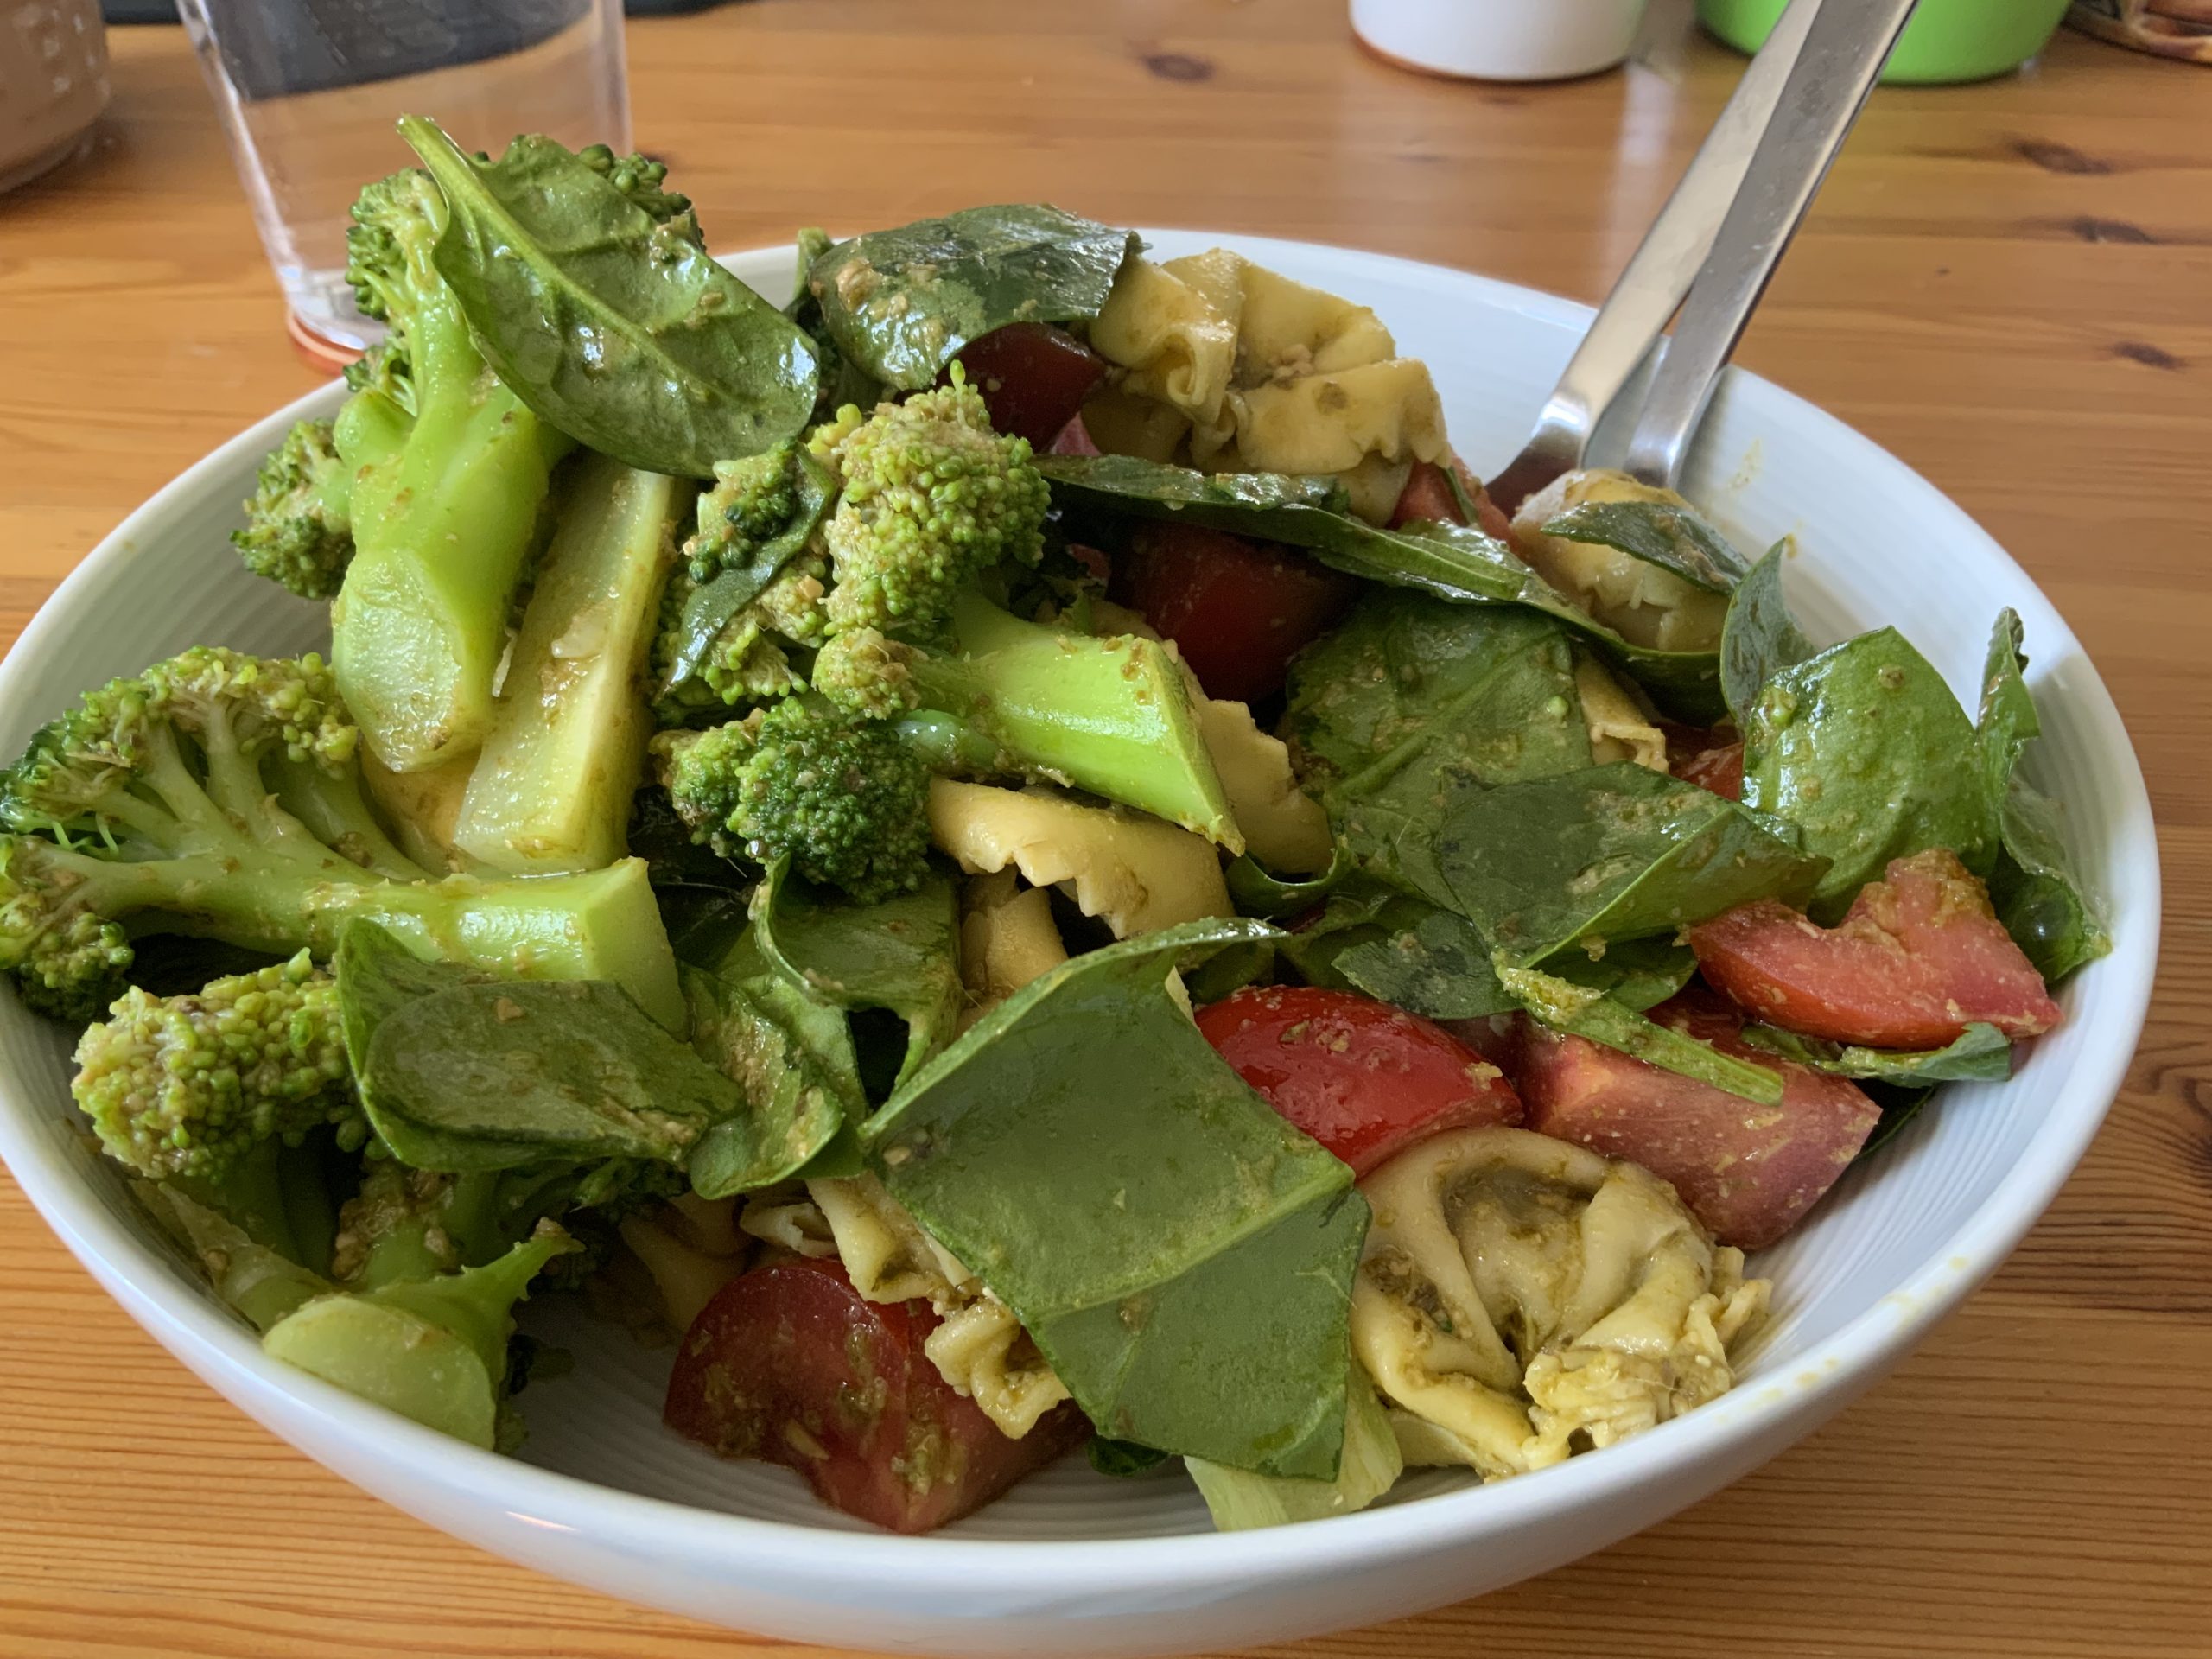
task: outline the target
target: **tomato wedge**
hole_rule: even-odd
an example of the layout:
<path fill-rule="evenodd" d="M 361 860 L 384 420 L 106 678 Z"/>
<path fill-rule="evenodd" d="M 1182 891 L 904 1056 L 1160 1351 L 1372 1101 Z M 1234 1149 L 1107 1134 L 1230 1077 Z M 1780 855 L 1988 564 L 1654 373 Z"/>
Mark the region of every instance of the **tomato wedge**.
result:
<path fill-rule="evenodd" d="M 1705 979 L 1757 1017 L 1784 1029 L 1841 1042 L 1905 1050 L 1938 1047 L 1958 1039 L 1969 1023 L 1987 1022 L 2015 1039 L 2049 1031 L 2063 1017 L 2040 976 L 1995 917 L 1984 886 L 1948 851 L 1938 848 L 1891 862 L 1884 880 L 1865 886 L 1840 925 L 1826 929 L 1773 899 L 1745 906 L 1688 931 Z"/>
<path fill-rule="evenodd" d="M 1763 1106 L 1575 1036 L 1557 1033 L 1528 1020 L 1515 1079 L 1529 1111 L 1527 1127 L 1639 1165 L 1673 1184 L 1687 1206 L 1719 1242 L 1748 1249 L 1767 1247 L 1783 1236 L 1840 1177 L 1879 1121 L 1879 1108 L 1852 1083 L 1756 1050 L 1740 1039 L 1741 1016 L 1719 997 L 1693 988 L 1652 1010 L 1649 1017 L 1705 1040 L 1725 1052 L 1780 1069 L 1786 1082 L 1778 1106 Z"/>
<path fill-rule="evenodd" d="M 1426 1019 L 1355 994 L 1308 987 L 1243 989 L 1198 1012 L 1198 1027 L 1224 1059 L 1287 1120 L 1363 1176 L 1415 1141 L 1447 1128 L 1519 1123 L 1522 1103 L 1499 1069 Z"/>
<path fill-rule="evenodd" d="M 1732 800 L 1741 800 L 1745 745 L 1731 725 L 1702 729 L 1662 720 L 1660 725 L 1666 737 L 1669 769 L 1674 777 Z"/>
<path fill-rule="evenodd" d="M 754 1268 L 724 1286 L 695 1321 L 681 1344 L 665 1398 L 663 1417 L 670 1427 L 724 1457 L 758 1459 L 794 1468 L 835 1508 L 896 1532 L 923 1533 L 971 1512 L 1086 1437 L 1090 1426 L 1071 1403 L 1057 1407 L 1019 1440 L 1006 1437 L 972 1401 L 951 1389 L 924 1352 L 923 1342 L 938 1321 L 926 1302 L 878 1305 L 860 1297 L 837 1261 L 793 1258 Z"/>
<path fill-rule="evenodd" d="M 1044 451 L 1055 442 L 1106 370 L 1105 361 L 1064 329 L 1040 323 L 1013 323 L 979 336 L 957 353 L 970 381 L 982 394 L 996 432 L 1027 438 L 1034 450 Z"/>
<path fill-rule="evenodd" d="M 1356 579 L 1326 569 L 1294 550 L 1194 525 L 1162 523 L 1145 525 L 1136 537 L 1128 572 L 1129 600 L 1162 634 L 1173 639 L 1211 697 L 1252 703 L 1281 690 L 1291 657 L 1339 620 L 1358 590 Z"/>
<path fill-rule="evenodd" d="M 1466 524 L 1466 519 L 1444 468 L 1433 462 L 1415 461 L 1389 520 L 1391 529 L 1418 521 Z M 1452 466 L 1475 505 L 1478 524 L 1485 532 L 1501 540 L 1508 540 L 1511 520 L 1491 501 L 1484 488 L 1454 456 Z"/>

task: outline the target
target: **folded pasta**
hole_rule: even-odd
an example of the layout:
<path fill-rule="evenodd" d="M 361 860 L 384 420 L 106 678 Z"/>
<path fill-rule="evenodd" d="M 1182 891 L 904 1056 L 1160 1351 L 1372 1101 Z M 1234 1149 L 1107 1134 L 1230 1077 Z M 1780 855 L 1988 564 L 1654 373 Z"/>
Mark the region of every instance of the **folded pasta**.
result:
<path fill-rule="evenodd" d="M 1489 1127 L 1438 1135 L 1395 1159 L 1361 1183 L 1375 1216 L 1351 1300 L 1353 1351 L 1386 1398 L 1408 1462 L 1464 1465 L 1492 1479 L 1550 1465 L 1584 1445 L 1600 1447 L 1693 1408 L 1733 1386 L 1729 1347 L 1764 1310 L 1768 1281 L 1743 1280 L 1741 1252 L 1714 1246 L 1667 1184 L 1638 1167 L 1524 1130 Z"/>
<path fill-rule="evenodd" d="M 1338 476 L 1351 491 L 1357 511 L 1386 518 L 1414 461 L 1440 461 L 1447 452 L 1440 403 L 1426 365 L 1397 355 L 1393 338 L 1371 310 L 1267 270 L 1224 249 L 1161 263 L 1134 258 L 1124 266 L 1090 334 L 1093 347 L 1124 372 L 1097 411 L 1115 434 L 1126 431 L 1160 460 L 1179 454 L 1203 469 Z M 1139 418 L 1131 402 L 1173 410 L 1173 427 Z"/>

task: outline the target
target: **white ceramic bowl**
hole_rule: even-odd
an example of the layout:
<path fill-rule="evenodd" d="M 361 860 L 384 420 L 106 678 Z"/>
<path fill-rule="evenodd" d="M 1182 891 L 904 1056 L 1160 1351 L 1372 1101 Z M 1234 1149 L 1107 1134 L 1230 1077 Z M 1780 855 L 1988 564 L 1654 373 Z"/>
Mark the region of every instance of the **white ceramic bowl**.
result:
<path fill-rule="evenodd" d="M 663 1430 L 657 1413 L 668 1359 L 544 1300 L 527 1310 L 532 1325 L 575 1350 L 577 1371 L 525 1396 L 531 1438 L 518 1461 L 464 1447 L 264 1358 L 248 1331 L 216 1304 L 71 1127 L 65 1034 L 0 995 L 0 1154 L 59 1236 L 126 1309 L 194 1372 L 277 1434 L 362 1486 L 437 1527 L 543 1571 L 677 1612 L 789 1638 L 920 1653 L 1103 1655 L 1234 1648 L 1377 1621 L 1484 1592 L 1596 1550 L 1707 1495 L 1778 1452 L 1863 1390 L 1999 1262 L 2047 1205 L 2093 1137 L 2133 1049 L 2149 998 L 2159 918 L 2158 860 L 2146 794 L 2124 728 L 2098 676 L 2052 607 L 1991 539 L 1923 479 L 1837 422 L 1770 385 L 1736 373 L 1721 390 L 1695 457 L 1688 490 L 1751 549 L 1794 531 L 1807 554 L 1791 568 L 1792 595 L 1816 638 L 1895 620 L 1971 700 L 1993 613 L 2008 604 L 2022 613 L 2047 732 L 2029 765 L 2072 808 L 2071 838 L 2110 916 L 2117 949 L 2064 988 L 2067 1020 L 2005 1084 L 1956 1085 L 1894 1146 L 1847 1177 L 1805 1226 L 1757 1264 L 1777 1281 L 1777 1310 L 1735 1393 L 1624 1445 L 1487 1489 L 1440 1471 L 1419 1475 L 1370 1512 L 1295 1528 L 1218 1536 L 1179 1478 L 1111 1483 L 1071 1459 L 942 1535 L 912 1540 L 870 1531 L 822 1509 L 786 1471 L 718 1460 Z M 0 747 L 12 755 L 32 728 L 83 689 L 199 640 L 287 652 L 320 644 L 321 612 L 246 575 L 225 543 L 257 461 L 296 417 L 330 413 L 340 395 L 334 385 L 270 417 L 199 463 L 133 515 L 65 582 L 0 669 Z M 1337 249 L 1237 237 L 1235 244 L 1263 264 L 1376 306 L 1406 349 L 1433 365 L 1459 450 L 1480 467 L 1511 454 L 1588 315 L 1583 307 L 1460 272 Z M 738 273 L 780 300 L 791 256 L 781 249 L 734 259 Z M 1160 232 L 1164 252 L 1197 251 L 1213 238 Z"/>
<path fill-rule="evenodd" d="M 1506 81 L 1536 81 L 1570 79 L 1608 70 L 1629 57 L 1644 13 L 1648 0 L 1351 0 L 1351 23 L 1357 37 L 1378 55 L 1403 67 L 1452 77 Z"/>

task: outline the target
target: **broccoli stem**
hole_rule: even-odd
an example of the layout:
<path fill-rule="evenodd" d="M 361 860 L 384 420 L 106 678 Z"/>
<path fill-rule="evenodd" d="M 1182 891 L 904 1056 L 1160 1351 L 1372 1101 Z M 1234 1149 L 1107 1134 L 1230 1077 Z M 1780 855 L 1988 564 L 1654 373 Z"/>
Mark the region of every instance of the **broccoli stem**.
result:
<path fill-rule="evenodd" d="M 594 455 L 580 461 L 563 498 L 560 524 L 540 564 L 492 724 L 467 790 L 454 838 L 462 852 L 495 869 L 526 874 L 595 868 L 622 855 L 633 791 L 641 776 L 650 721 L 639 688 L 658 626 L 659 593 L 674 556 L 672 519 L 690 493 L 677 480 Z"/>
<path fill-rule="evenodd" d="M 356 550 L 333 612 L 333 664 L 345 700 L 376 754 L 396 771 L 420 770 L 475 747 L 493 725 L 493 682 L 505 645 L 510 605 L 535 537 L 551 467 L 573 442 L 539 420 L 493 374 L 473 343 L 457 303 L 433 269 L 426 238 L 405 253 L 419 302 L 408 330 L 416 412 L 412 417 L 385 391 L 366 388 L 347 402 L 336 422 L 335 445 L 353 479 L 348 505 Z"/>
<path fill-rule="evenodd" d="M 1167 820 L 1240 852 L 1243 842 L 1201 733 L 1185 677 L 1165 645 L 1140 637 L 1096 638 L 1061 632 L 1020 620 L 972 593 L 961 594 L 952 605 L 952 625 L 960 655 L 918 654 L 910 666 L 920 707 L 902 728 L 935 767 L 986 775 L 1009 771 L 1039 772 Z M 963 731 L 928 717 L 950 715 Z"/>

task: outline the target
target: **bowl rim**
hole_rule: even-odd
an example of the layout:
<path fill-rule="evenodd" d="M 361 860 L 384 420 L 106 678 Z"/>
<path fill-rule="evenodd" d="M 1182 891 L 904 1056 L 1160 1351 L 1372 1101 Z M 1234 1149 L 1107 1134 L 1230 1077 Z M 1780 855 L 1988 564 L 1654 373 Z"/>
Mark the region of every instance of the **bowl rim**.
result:
<path fill-rule="evenodd" d="M 1417 1555 L 1549 1515 L 1591 1510 L 1637 1488 L 1663 1482 L 1697 1497 L 1697 1469 L 1808 1410 L 1836 1408 L 1897 1360 L 1995 1269 L 2041 1216 L 2085 1153 L 2116 1096 L 2147 1017 L 2161 916 L 2157 839 L 2139 760 L 2103 680 L 2046 597 L 2057 631 L 2042 655 L 2079 661 L 2067 690 L 2093 741 L 2120 766 L 2120 788 L 2106 799 L 2116 847 L 2141 873 L 2140 910 L 2095 970 L 2114 982 L 2123 1018 L 2107 1024 L 2060 1090 L 2057 1106 L 2071 1106 L 2035 1136 L 2003 1183 L 1903 1284 L 1792 1362 L 1791 1374 L 1736 1390 L 1634 1439 L 1528 1475 L 1289 1527 L 1089 1540 L 911 1536 L 743 1516 L 624 1491 L 461 1444 L 268 1357 L 242 1324 L 201 1297 L 154 1294 L 180 1268 L 124 1227 L 81 1183 L 54 1137 L 30 1127 L 50 1106 L 22 1102 L 0 1073 L 0 1154 L 40 1215 L 96 1280 L 176 1357 L 267 1428 L 320 1462 L 308 1429 L 343 1445 L 378 1447 L 383 1471 L 353 1483 L 428 1518 L 425 1489 L 543 1529 L 623 1539 L 626 1554 L 649 1538 L 670 1555 L 750 1560 L 754 1580 L 782 1568 L 804 1574 L 822 1541 L 834 1537 L 836 1575 L 912 1588 L 1016 1568 L 1071 1599 L 1140 1584 L 1166 1592 L 1223 1580 L 1273 1581 Z M 58 642 L 86 625 L 81 614 L 213 475 L 258 460 L 296 420 L 328 413 L 343 392 L 334 382 L 303 395 L 200 458 L 127 517 L 61 581 L 0 664 L 0 708 L 10 705 Z M 1142 235 L 1218 237 L 1243 251 L 1321 255 L 1432 283 L 1443 278 L 1493 307 L 1548 324 L 1584 325 L 1593 308 L 1545 292 L 1445 265 L 1328 244 L 1160 226 Z M 1873 441 L 1772 382 L 1731 369 L 1828 444 L 1873 451 L 1915 511 L 1961 538 L 1977 538 L 2041 598 L 2034 581 L 1964 510 Z M 772 280 L 792 258 L 787 245 L 719 256 L 742 276 Z"/>

